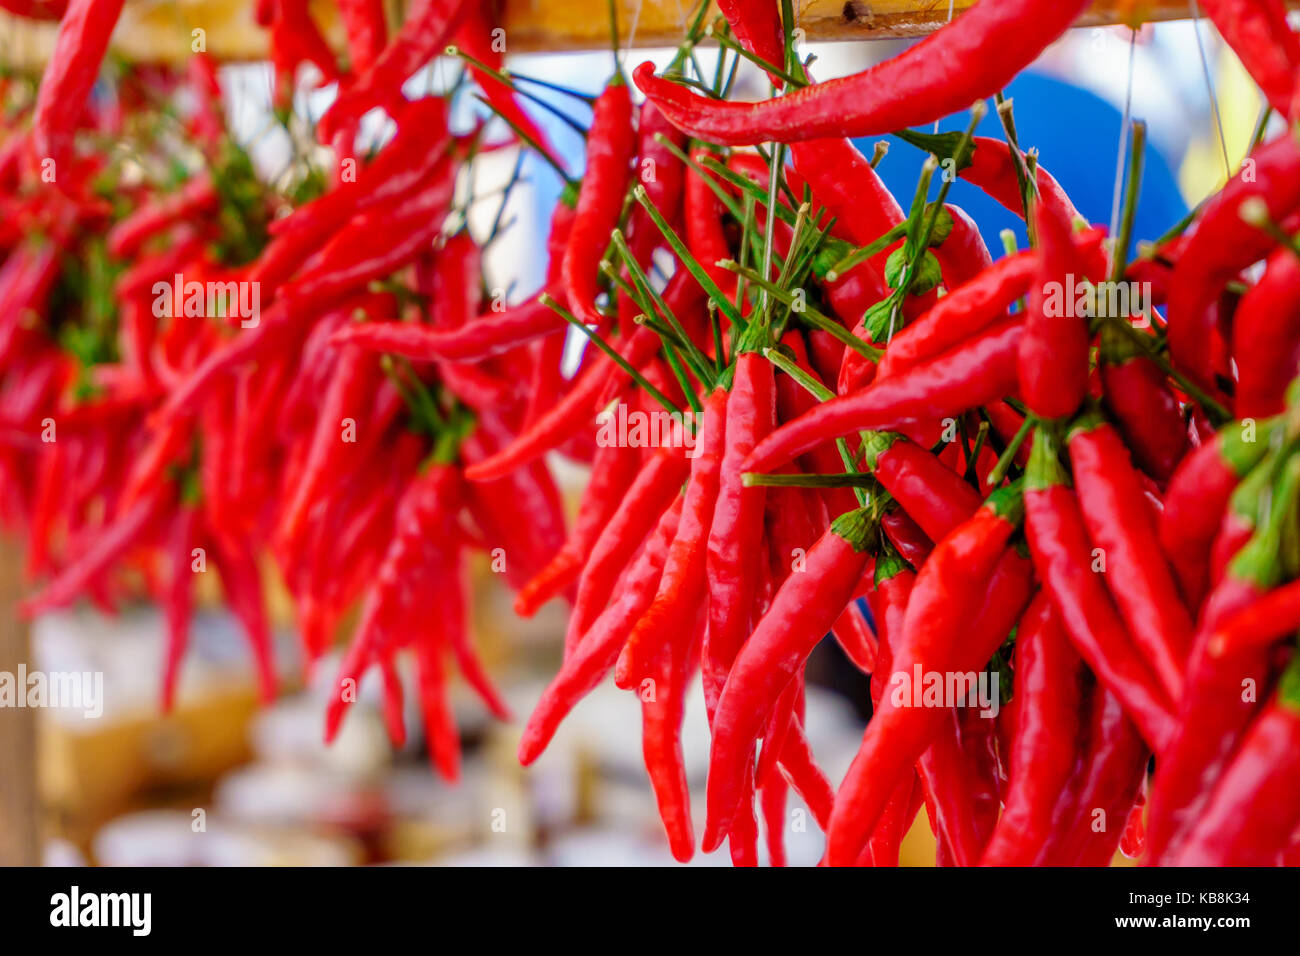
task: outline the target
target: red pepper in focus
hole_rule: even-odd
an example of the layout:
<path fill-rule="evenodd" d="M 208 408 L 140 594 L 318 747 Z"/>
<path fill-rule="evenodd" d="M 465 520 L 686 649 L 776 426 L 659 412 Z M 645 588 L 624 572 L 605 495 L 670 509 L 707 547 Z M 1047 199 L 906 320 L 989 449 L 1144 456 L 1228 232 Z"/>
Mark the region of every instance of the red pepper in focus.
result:
<path fill-rule="evenodd" d="M 1019 699 L 1016 728 L 1010 756 L 1011 774 L 1004 812 L 980 862 L 984 865 L 1029 865 L 1036 861 L 1052 833 L 1055 806 L 1065 791 L 1075 764 L 1074 746 L 1079 735 L 1079 714 L 1082 705 L 1081 662 L 1068 639 L 1047 592 L 1041 590 L 1022 619 L 1016 642 L 1015 696 Z"/>
<path fill-rule="evenodd" d="M 1172 704 L 1133 644 L 1105 586 L 1094 569 L 1092 550 L 1075 492 L 1066 484 L 1067 477 L 1057 458 L 1056 444 L 1042 427 L 1036 433 L 1026 480 L 1025 502 L 1027 535 L 1036 569 L 1075 648 L 1106 687 L 1119 698 L 1154 750 L 1160 750 L 1173 736 Z"/>
<path fill-rule="evenodd" d="M 1112 414 L 1137 465 L 1163 487 L 1169 480 L 1190 447 L 1179 402 L 1168 384 L 1166 375 L 1155 362 L 1138 352 L 1136 347 L 1122 334 L 1105 327 L 1101 335 L 1100 372 L 1103 385 L 1103 403 Z"/>
<path fill-rule="evenodd" d="M 1086 278 L 1087 274 L 1075 247 L 1068 222 L 1063 222 L 1039 205 L 1035 218 L 1040 246 L 1040 268 L 1030 294 L 1024 334 L 1020 342 L 1019 361 L 1019 381 L 1024 402 L 1033 413 L 1044 419 L 1055 419 L 1070 414 L 1081 404 L 1087 390 L 1090 338 L 1087 316 L 1077 313 L 1074 302 L 1067 302 L 1064 290 Z"/>
<path fill-rule="evenodd" d="M 990 327 L 968 342 L 898 376 L 875 384 L 854 394 L 831 399 L 781 427 L 761 443 L 744 465 L 746 471 L 767 471 L 786 463 L 821 442 L 862 430 L 887 430 L 903 423 L 938 420 L 1002 398 L 1016 392 L 1016 366 L 1022 323 L 1014 318 Z"/>
<path fill-rule="evenodd" d="M 1300 657 L 1293 656 L 1273 698 L 1250 727 L 1230 763 L 1214 783 L 1215 788 L 1173 864 L 1181 866 L 1275 866 L 1280 854 L 1287 848 L 1300 821 L 1300 806 L 1294 798 L 1300 781 Z"/>
<path fill-rule="evenodd" d="M 696 138 L 726 145 L 750 145 L 768 141 L 787 142 L 842 136 L 855 137 L 880 135 L 940 119 L 998 91 L 1073 23 L 1086 5 L 1086 0 L 1062 0 L 1047 10 L 1029 0 L 1003 0 L 997 4 L 985 0 L 902 54 L 852 76 L 809 86 L 758 104 L 704 100 L 676 84 L 655 76 L 653 64 L 644 63 L 633 72 L 637 85 L 681 129 Z"/>
<path fill-rule="evenodd" d="M 1003 601 L 984 601 L 990 587 L 1001 587 L 998 570 L 1021 512 L 1019 487 L 996 490 L 981 509 L 940 543 L 920 571 L 908 603 L 903 629 L 893 647 L 892 672 L 912 678 L 913 672 L 959 672 L 980 668 L 1003 641 L 1022 607 Z M 896 687 L 883 698 L 869 723 L 860 748 L 839 790 L 828 835 L 827 862 L 831 865 L 852 865 L 866 844 L 891 794 L 951 714 L 946 709 L 915 706 L 904 688 Z"/>
<path fill-rule="evenodd" d="M 605 327 L 609 324 L 596 309 L 596 299 L 599 293 L 600 265 L 612 234 L 618 223 L 631 176 L 630 164 L 635 155 L 637 142 L 632 125 L 632 104 L 628 87 L 620 75 L 616 74 L 596 101 L 587 141 L 587 167 L 584 173 L 577 203 L 577 210 L 562 265 L 562 275 L 570 307 L 578 318 L 589 325 Z"/>
<path fill-rule="evenodd" d="M 714 717 L 708 788 L 708 820 L 702 844 L 703 852 L 712 852 L 726 835 L 737 807 L 752 749 L 780 693 L 823 638 L 844 606 L 850 601 L 869 557 L 867 549 L 874 526 L 869 510 L 861 509 L 841 516 L 808 553 L 805 571 L 792 574 L 776 595 L 771 608 L 742 647 L 728 675 Z"/>
<path fill-rule="evenodd" d="M 1069 430 L 1068 443 L 1079 504 L 1092 544 L 1104 554 L 1106 587 L 1115 600 L 1132 639 L 1171 702 L 1176 706 L 1183 694 L 1183 671 L 1192 642 L 1193 620 L 1178 592 L 1176 582 L 1161 549 L 1154 519 L 1142 493 L 1141 485 L 1120 436 L 1094 411 L 1077 418 Z"/>
<path fill-rule="evenodd" d="M 1273 109 L 1282 116 L 1291 118 L 1295 112 L 1296 76 L 1300 66 L 1300 39 L 1288 23 L 1286 5 L 1280 0 L 1204 0 L 1204 13 L 1217 27 L 1222 37 L 1238 56 L 1242 64 L 1262 90 Z"/>
<path fill-rule="evenodd" d="M 1239 419 L 1267 417 L 1282 412 L 1286 405 L 1286 388 L 1300 370 L 1300 259 L 1293 250 L 1284 247 L 1269 257 L 1267 268 L 1259 282 L 1249 289 L 1239 302 L 1232 325 L 1233 358 L 1237 371 L 1234 412 Z"/>

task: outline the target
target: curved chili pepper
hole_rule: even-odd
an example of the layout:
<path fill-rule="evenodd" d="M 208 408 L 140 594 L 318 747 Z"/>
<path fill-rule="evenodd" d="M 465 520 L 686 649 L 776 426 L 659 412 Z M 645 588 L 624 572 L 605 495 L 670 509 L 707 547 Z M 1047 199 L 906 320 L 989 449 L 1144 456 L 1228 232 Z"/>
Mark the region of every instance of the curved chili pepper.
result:
<path fill-rule="evenodd" d="M 1100 370 L 1103 387 L 1102 401 L 1113 416 L 1138 466 L 1162 486 L 1169 480 L 1189 449 L 1189 441 L 1178 400 L 1170 388 L 1165 374 L 1154 361 L 1138 353 L 1136 346 L 1124 336 L 1107 327 L 1101 333 Z"/>
<path fill-rule="evenodd" d="M 785 48 L 782 25 L 778 3 L 774 0 L 721 0 L 717 5 L 719 10 L 727 20 L 733 32 L 744 47 L 765 62 L 780 69 L 785 63 Z M 774 76 L 773 83 L 779 82 Z"/>
<path fill-rule="evenodd" d="M 905 220 L 903 210 L 867 158 L 846 138 L 826 138 L 791 144 L 791 153 L 795 171 L 807 181 L 814 199 L 834 217 L 837 226 L 855 245 L 868 246 Z M 883 272 L 890 250 L 884 250 L 870 261 L 877 272 Z"/>
<path fill-rule="evenodd" d="M 908 439 L 892 433 L 874 433 L 866 443 L 864 457 L 866 467 L 932 541 L 939 541 L 976 512 L 983 500 L 966 481 L 929 452 Z"/>
<path fill-rule="evenodd" d="M 1300 67 L 1300 40 L 1287 21 L 1287 9 L 1282 0 L 1205 0 L 1204 11 L 1218 29 L 1222 37 L 1240 58 L 1242 64 L 1264 93 L 1271 107 L 1284 117 L 1293 117 L 1295 107 L 1296 75 Z"/>
<path fill-rule="evenodd" d="M 1050 435 L 1040 427 L 1036 434 L 1027 474 L 1025 500 L 1027 535 L 1035 566 L 1076 649 L 1109 690 L 1119 698 L 1156 751 L 1171 740 L 1173 729 L 1172 705 L 1132 642 L 1105 586 L 1092 568 L 1092 550 L 1076 495 L 1070 488 Z"/>
<path fill-rule="evenodd" d="M 710 186 L 705 173 L 698 168 L 699 161 L 712 155 L 705 147 L 697 147 L 691 150 L 692 163 L 686 172 L 684 192 L 684 220 L 686 244 L 691 253 L 722 293 L 730 298 L 734 296 L 737 282 L 736 273 L 718 266 L 719 261 L 732 258 L 731 249 L 722 221 L 725 207 Z"/>
<path fill-rule="evenodd" d="M 1286 513 L 1300 481 L 1300 470 L 1291 464 L 1273 494 L 1270 519 L 1233 560 L 1226 575 L 1207 599 L 1187 668 L 1186 689 L 1172 745 L 1162 754 L 1152 793 L 1148 840 L 1149 853 L 1158 862 L 1177 854 L 1180 844 L 1201 814 L 1213 781 L 1219 776 L 1250 721 L 1257 715 L 1258 706 L 1248 688 L 1266 688 L 1270 669 L 1270 649 L 1266 646 L 1227 647 L 1214 640 L 1215 629 L 1230 615 L 1254 602 L 1276 583 L 1281 570 L 1277 560 L 1280 516 Z"/>
<path fill-rule="evenodd" d="M 1300 658 L 1293 657 L 1271 702 L 1251 725 L 1232 760 L 1214 784 L 1214 790 L 1173 864 L 1181 866 L 1272 866 L 1287 847 L 1300 820 L 1300 807 L 1294 797 L 1300 777 Z"/>
<path fill-rule="evenodd" d="M 1243 202 L 1260 199 L 1274 222 L 1283 220 L 1300 205 L 1300 144 L 1288 133 L 1254 150 L 1239 172 L 1201 211 L 1195 231 L 1184 246 L 1171 275 L 1167 314 L 1167 335 L 1172 358 L 1200 387 L 1215 389 L 1211 349 L 1215 323 L 1214 306 L 1228 281 L 1242 268 L 1260 259 L 1272 249 L 1276 241 L 1268 234 L 1240 217 Z"/>
<path fill-rule="evenodd" d="M 1300 280 L 1300 261 L 1293 250 L 1281 249 L 1270 256 L 1264 275 L 1242 298 L 1234 315 L 1232 330 L 1233 359 L 1237 369 L 1237 381 L 1234 410 L 1238 418 L 1260 418 L 1280 413 L 1286 407 L 1285 394 L 1287 387 L 1300 369 Z"/>
<path fill-rule="evenodd" d="M 1047 592 L 1041 590 L 1023 617 L 1016 639 L 1015 694 L 1020 700 L 1010 758 L 1011 773 L 1005 809 L 981 861 L 982 865 L 1028 865 L 1035 861 L 1051 833 L 1054 811 L 1074 769 L 1082 695 L 1080 680 L 1082 663 L 1069 641 Z"/>
<path fill-rule="evenodd" d="M 977 225 L 970 215 L 956 205 L 946 204 L 943 208 L 951 218 L 951 231 L 933 251 L 940 264 L 944 287 L 951 289 L 964 285 L 982 275 L 992 264 L 992 258 Z"/>
<path fill-rule="evenodd" d="M 1151 511 L 1144 500 L 1140 483 L 1121 439 L 1099 415 L 1092 411 L 1073 422 L 1067 441 L 1073 468 L 1077 498 L 1092 544 L 1104 553 L 1106 588 L 1113 597 L 1134 643 L 1173 704 L 1180 702 L 1183 690 L 1183 670 L 1192 643 L 1193 621 L 1178 592 L 1174 577 L 1166 562 Z"/>
<path fill-rule="evenodd" d="M 432 58 L 442 53 L 447 39 L 456 28 L 469 5 L 466 0 L 416 0 L 408 11 L 401 27 L 368 70 L 356 76 L 351 84 L 342 91 L 317 125 L 320 142 L 331 143 L 340 129 L 356 129 L 365 113 L 375 106 L 391 107 L 402 102 L 401 88 L 408 78 Z"/>
<path fill-rule="evenodd" d="M 1094 688 L 1087 730 L 1087 750 L 1076 776 L 1077 782 L 1068 793 L 1040 862 L 1050 865 L 1105 866 L 1109 864 L 1126 829 L 1125 825 L 1146 774 L 1150 753 L 1136 725 L 1128 717 L 1121 701 L 1101 684 Z"/>
<path fill-rule="evenodd" d="M 1073 23 L 1086 5 L 1086 0 L 1063 0 L 1047 10 L 1029 0 L 1004 0 L 1000 3 L 980 2 L 957 19 L 898 56 L 852 76 L 802 88 L 779 98 L 752 104 L 702 100 L 676 84 L 654 76 L 652 63 L 641 64 L 633 74 L 637 85 L 680 129 L 697 138 L 726 145 L 749 145 L 768 141 L 785 142 L 843 136 L 873 136 L 938 120 L 998 91 Z"/>
<path fill-rule="evenodd" d="M 986 592 L 997 582 L 999 565 L 1008 554 L 1006 544 L 1019 521 L 1021 505 L 1019 487 L 997 490 L 979 511 L 940 543 L 920 571 L 908 603 L 903 630 L 893 650 L 892 673 L 911 681 L 914 674 L 962 672 L 981 667 L 1002 642 L 1022 608 L 1001 600 L 985 603 Z M 891 794 L 951 714 L 944 708 L 914 706 L 904 686 L 895 686 L 881 701 L 868 726 L 860 748 L 838 792 L 828 837 L 827 861 L 831 866 L 852 865 L 866 844 Z M 919 700 L 920 687 L 914 687 L 912 696 Z"/>
<path fill-rule="evenodd" d="M 969 164 L 958 171 L 958 176 L 980 189 L 1011 212 L 1023 217 L 1025 213 L 1023 196 L 1017 171 L 1009 146 L 1004 140 L 975 136 L 972 141 Z M 1058 182 L 1040 163 L 1036 168 L 1035 178 L 1038 200 L 1046 212 L 1061 221 L 1070 224 L 1083 218 Z"/>
<path fill-rule="evenodd" d="M 1016 362 L 1023 323 L 1014 318 L 994 325 L 962 345 L 893 378 L 872 385 L 856 393 L 829 400 L 791 422 L 784 424 L 760 444 L 744 465 L 746 471 L 767 471 L 784 464 L 823 441 L 864 429 L 885 430 L 907 422 L 939 420 L 1004 397 L 1016 391 Z"/>
<path fill-rule="evenodd" d="M 107 50 L 110 37 L 123 9 L 124 0 L 70 0 L 60 22 L 54 45 L 41 80 L 32 114 L 31 149 L 37 164 L 47 159 L 54 162 L 55 182 L 62 185 L 67 177 L 66 165 L 76 126 L 81 116 Z"/>
<path fill-rule="evenodd" d="M 867 548 L 873 523 L 868 509 L 861 509 L 840 517 L 807 554 L 805 572 L 792 574 L 774 597 L 773 604 L 739 652 L 723 687 L 714 717 L 708 788 L 708 817 L 702 844 L 703 852 L 712 852 L 726 835 L 737 806 L 752 749 L 780 693 L 801 666 L 814 646 L 823 638 L 844 606 L 851 600 L 869 556 Z"/>
<path fill-rule="evenodd" d="M 524 729 L 517 757 L 524 766 L 533 762 L 546 747 L 563 719 L 582 698 L 593 689 L 614 666 L 629 633 L 655 598 L 669 550 L 678 529 L 682 508 L 681 496 L 664 512 L 646 546 L 621 579 L 618 596 L 598 617 L 565 659 L 559 671 L 543 693 Z"/>
<path fill-rule="evenodd" d="M 1160 540 L 1166 556 L 1178 575 L 1181 591 L 1189 607 L 1199 607 L 1209 585 L 1211 549 L 1220 527 L 1220 520 L 1236 485 L 1266 453 L 1275 423 L 1261 423 L 1257 434 L 1230 426 L 1189 454 L 1179 466 L 1169 485 L 1159 525 Z"/>

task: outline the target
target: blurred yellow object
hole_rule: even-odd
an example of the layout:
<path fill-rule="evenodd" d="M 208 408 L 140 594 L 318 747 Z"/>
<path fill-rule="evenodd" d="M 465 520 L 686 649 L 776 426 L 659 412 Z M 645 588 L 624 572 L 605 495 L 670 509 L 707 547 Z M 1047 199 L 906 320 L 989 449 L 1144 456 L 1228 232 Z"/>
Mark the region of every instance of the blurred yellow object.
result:
<path fill-rule="evenodd" d="M 1224 46 L 1219 59 L 1215 87 L 1224 143 L 1219 140 L 1219 130 L 1212 125 L 1190 144 L 1178 175 L 1180 189 L 1189 205 L 1195 205 L 1220 188 L 1237 169 L 1246 154 L 1259 116 L 1265 104 L 1258 88 L 1232 52 Z M 1226 176 L 1223 152 L 1225 143 L 1229 167 Z"/>

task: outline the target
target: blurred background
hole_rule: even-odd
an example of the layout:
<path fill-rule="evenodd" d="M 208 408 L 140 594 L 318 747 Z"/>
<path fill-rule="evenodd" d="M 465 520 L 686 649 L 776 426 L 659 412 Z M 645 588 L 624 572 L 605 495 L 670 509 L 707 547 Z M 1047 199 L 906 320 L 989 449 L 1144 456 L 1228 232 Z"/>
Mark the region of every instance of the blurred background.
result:
<path fill-rule="evenodd" d="M 174 714 L 161 718 L 156 697 L 165 630 L 157 609 L 138 605 L 113 618 L 85 609 L 41 617 L 31 629 L 32 666 L 43 671 L 94 671 L 105 676 L 102 717 L 61 710 L 0 711 L 0 724 L 35 720 L 35 774 L 14 777 L 0 753 L 0 786 L 29 791 L 40 807 L 39 854 L 46 864 L 307 865 L 394 864 L 655 865 L 671 863 L 641 763 L 637 699 L 606 686 L 578 707 L 544 757 L 525 771 L 515 761 L 519 724 L 493 723 L 467 694 L 458 697 L 457 722 L 464 730 L 467 759 L 460 785 L 449 787 L 429 772 L 416 713 L 407 715 L 414 736 L 400 752 L 390 748 L 378 710 L 378 688 L 367 682 L 334 747 L 321 745 L 325 687 L 334 679 L 338 657 L 326 659 L 305 683 L 288 684 L 274 707 L 259 709 L 239 630 L 211 594 L 195 625 Z M 1111 219 L 1125 110 L 1149 124 L 1150 140 L 1136 235 L 1150 240 L 1166 230 L 1239 164 L 1263 106 L 1252 84 L 1210 27 L 1182 21 L 1130 30 L 1114 27 L 1074 30 L 1010 87 L 1021 145 L 1034 148 L 1085 216 L 1103 224 Z M 518 720 L 525 718 L 559 659 L 564 610 L 554 604 L 530 621 L 516 619 L 503 585 L 484 567 L 475 572 L 478 641 Z M 826 644 L 809 667 L 808 735 L 832 782 L 845 771 L 861 736 L 867 684 Z M 559 181 L 543 164 L 525 159 L 526 188 L 515 190 L 507 215 L 515 224 L 488 259 L 489 274 L 517 300 L 539 286 L 545 264 L 543 234 Z M 249 64 L 222 68 L 234 129 L 265 175 L 273 176 L 290 158 L 290 145 L 269 115 L 270 68 Z M 610 71 L 610 52 L 514 56 L 510 66 L 524 74 L 594 93 Z M 896 53 L 905 40 L 808 45 L 819 79 L 852 72 Z M 1015 218 L 960 182 L 948 198 L 974 216 L 995 251 L 1003 228 L 1024 232 Z M 879 168 L 905 207 L 914 191 L 923 154 L 896 140 Z M 687 712 L 685 750 L 700 813 L 708 744 L 701 697 Z M 796 802 L 787 841 L 791 864 L 811 865 L 821 856 L 822 835 Z M 282 675 L 299 674 L 289 606 L 268 564 L 268 583 L 275 596 Z M 580 140 L 555 118 L 534 110 L 573 168 L 581 163 Z M 903 848 L 903 863 L 922 866 L 934 858 L 923 813 Z M 507 181 L 517 158 L 505 149 L 482 165 L 484 195 Z M 450 84 L 458 66 L 440 60 L 412 80 L 413 93 Z M 298 97 L 297 110 L 318 118 L 333 94 L 325 89 Z M 555 464 L 573 494 L 584 478 L 572 465 Z M 740 97 L 764 95 L 759 76 L 743 76 Z M 628 66 L 647 58 L 666 64 L 669 51 L 635 50 Z M 694 865 L 727 865 L 726 852 L 697 858 Z M 575 100 L 555 95 L 556 106 L 573 111 Z M 991 114 L 982 133 L 1002 136 Z M 942 127 L 965 128 L 966 119 L 957 116 Z M 376 119 L 372 136 L 386 136 L 385 123 Z"/>

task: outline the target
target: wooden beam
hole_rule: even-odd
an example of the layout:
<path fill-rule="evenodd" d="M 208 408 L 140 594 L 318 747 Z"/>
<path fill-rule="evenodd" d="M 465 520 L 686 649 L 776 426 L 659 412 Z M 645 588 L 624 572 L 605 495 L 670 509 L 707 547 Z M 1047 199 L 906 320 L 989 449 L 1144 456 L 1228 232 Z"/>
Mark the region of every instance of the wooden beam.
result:
<path fill-rule="evenodd" d="M 267 34 L 254 23 L 252 0 L 128 0 L 112 42 L 115 52 L 131 61 L 181 63 L 190 55 L 195 30 L 202 30 L 208 52 L 225 61 L 256 61 L 267 58 Z M 933 31 L 947 21 L 949 0 L 795 0 L 798 23 L 810 40 L 857 40 L 881 37 L 913 36 Z M 515 51 L 558 51 L 606 48 L 610 42 L 605 0 L 504 0 L 507 50 Z M 690 0 L 617 0 L 623 47 L 635 22 L 634 46 L 642 47 L 676 45 L 694 3 Z M 52 50 L 55 25 L 19 19 L 0 12 L 0 62 L 15 69 L 39 69 Z M 1187 17 L 1189 8 L 1187 0 L 1096 0 L 1079 25 L 1134 23 Z M 342 48 L 342 34 L 333 0 L 312 0 L 313 16 L 336 48 Z M 953 0 L 956 14 L 972 6 L 975 0 Z M 398 2 L 389 0 L 394 14 Z"/>
<path fill-rule="evenodd" d="M 36 711 L 25 707 L 0 707 L 0 866 L 36 866 L 40 861 L 38 786 L 36 774 Z M 32 669 L 28 623 L 18 614 L 17 605 L 24 595 L 21 551 L 13 540 L 7 537 L 0 540 L 0 672 L 8 672 L 16 680 L 20 664 Z M 15 686 L 16 693 L 25 694 L 26 687 Z"/>

